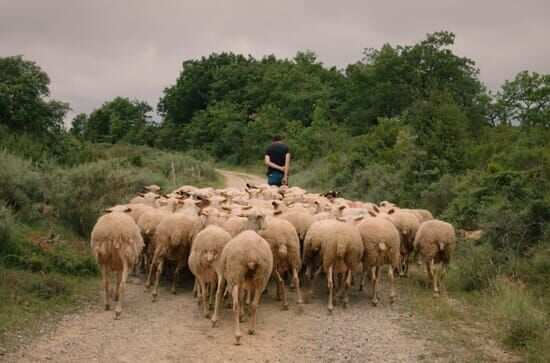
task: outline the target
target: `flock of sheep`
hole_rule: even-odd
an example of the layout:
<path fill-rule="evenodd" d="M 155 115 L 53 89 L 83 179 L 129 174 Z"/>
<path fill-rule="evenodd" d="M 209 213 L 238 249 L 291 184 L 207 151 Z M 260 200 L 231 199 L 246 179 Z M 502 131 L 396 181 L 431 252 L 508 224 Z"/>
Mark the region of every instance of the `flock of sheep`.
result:
<path fill-rule="evenodd" d="M 114 298 L 118 302 L 115 311 L 117 318 L 121 313 L 125 286 L 129 273 L 139 266 L 147 272 L 146 289 L 153 284 L 152 293 L 153 301 L 157 299 L 159 279 L 168 261 L 174 264 L 172 293 L 175 293 L 181 270 L 187 265 L 195 277 L 194 291 L 200 300 L 206 318 L 213 304 L 212 325 L 216 326 L 221 299 L 227 295 L 233 310 L 236 344 L 240 343 L 241 333 L 239 323 L 244 314 L 244 299 L 250 306 L 250 335 L 255 332 L 257 304 L 271 277 L 277 281 L 277 297 L 282 298 L 283 309 L 289 308 L 284 283 L 287 278 L 295 290 L 299 304 L 304 301 L 300 288 L 300 280 L 307 282 L 312 294 L 315 280 L 323 272 L 327 279 L 329 313 L 333 312 L 333 293 L 341 294 L 343 307 L 348 304 L 348 290 L 352 284 L 354 273 L 361 264 L 363 273 L 359 287 L 362 291 L 368 274 L 372 282 L 372 304 L 376 307 L 379 297 L 378 287 L 381 267 L 389 264 L 390 304 L 395 300 L 394 273 L 407 277 L 409 264 L 414 251 L 426 265 L 429 282 L 437 296 L 444 287 L 444 275 L 456 243 L 455 230 L 451 224 L 434 219 L 429 211 L 420 209 L 402 209 L 384 200 L 380 205 L 351 201 L 341 198 L 330 200 L 318 194 L 308 192 L 298 187 L 272 187 L 265 185 L 242 190 L 231 188 L 218 190 L 183 186 L 165 195 L 161 195 L 159 186 L 150 185 L 146 194 L 139 194 L 127 204 L 105 209 L 105 214 L 99 218 L 91 234 L 91 249 L 101 269 L 105 292 L 105 309 L 110 309 L 109 276 L 111 271 L 117 271 L 117 281 Z M 435 266 L 439 261 L 442 265 L 438 288 Z"/>

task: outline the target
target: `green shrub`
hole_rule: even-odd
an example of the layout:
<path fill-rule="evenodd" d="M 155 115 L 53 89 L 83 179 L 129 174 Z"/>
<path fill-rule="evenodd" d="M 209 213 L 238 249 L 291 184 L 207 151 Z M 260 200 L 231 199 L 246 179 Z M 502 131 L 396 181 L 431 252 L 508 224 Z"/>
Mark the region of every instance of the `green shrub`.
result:
<path fill-rule="evenodd" d="M 493 279 L 501 271 L 502 256 L 495 251 L 489 243 L 476 244 L 473 240 L 459 240 L 453 256 L 452 268 L 449 270 L 447 286 L 449 290 L 470 292 L 471 291 L 479 291 L 488 287 Z"/>
<path fill-rule="evenodd" d="M 7 206 L 0 204 L 0 258 L 9 255 L 16 255 L 21 254 L 22 250 L 21 244 L 19 240 L 20 236 L 16 227 L 16 222 L 15 217 L 12 212 Z"/>
<path fill-rule="evenodd" d="M 8 205 L 16 210 L 22 210 L 26 212 L 30 211 L 33 205 L 41 200 L 41 175 L 33 166 L 31 162 L 20 157 L 10 153 L 5 150 L 0 150 L 0 199 L 4 200 Z"/>

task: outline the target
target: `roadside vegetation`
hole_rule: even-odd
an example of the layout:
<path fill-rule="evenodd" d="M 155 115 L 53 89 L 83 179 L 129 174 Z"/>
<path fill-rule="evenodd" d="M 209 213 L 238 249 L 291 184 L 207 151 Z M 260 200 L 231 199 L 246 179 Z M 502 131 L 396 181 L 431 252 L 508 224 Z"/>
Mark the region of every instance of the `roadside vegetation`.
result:
<path fill-rule="evenodd" d="M 1 272 L 10 278 L 0 279 L 1 314 L 10 317 L 8 305 L 23 308 L 42 296 L 74 296 L 73 278 L 95 277 L 97 270 L 87 251 L 87 236 L 102 207 L 122 202 L 146 184 L 155 183 L 169 189 L 174 185 L 216 183 L 213 161 L 226 168 L 262 173 L 261 157 L 273 134 L 283 134 L 293 156 L 291 183 L 315 191 L 338 190 L 346 198 L 377 202 L 388 199 L 402 207 L 428 208 L 435 217 L 453 223 L 458 230 L 481 231 L 481 239 L 460 239 L 448 276 L 448 298 L 435 302 L 427 292 L 423 268 L 413 272 L 411 284 L 401 284 L 415 312 L 442 323 L 454 324 L 482 322 L 490 335 L 528 361 L 550 361 L 550 126 L 550 76 L 522 70 L 493 94 L 480 82 L 474 61 L 453 53 L 454 34 L 438 31 L 413 45 L 385 45 L 379 49 L 365 49 L 363 58 L 343 69 L 325 67 L 311 51 L 299 52 L 294 59 L 280 59 L 272 55 L 259 59 L 224 52 L 185 62 L 174 84 L 167 86 L 157 108 L 163 122 L 154 122 L 150 115 L 153 108 L 142 101 L 120 97 L 107 101 L 91 113 L 76 116 L 68 132 L 61 125 L 69 105 L 49 99 L 47 75 L 34 63 L 19 57 L 0 58 L 0 258 Z M 12 322 L 2 317 L 1 332 Z M 177 180 L 171 175 L 174 162 Z"/>

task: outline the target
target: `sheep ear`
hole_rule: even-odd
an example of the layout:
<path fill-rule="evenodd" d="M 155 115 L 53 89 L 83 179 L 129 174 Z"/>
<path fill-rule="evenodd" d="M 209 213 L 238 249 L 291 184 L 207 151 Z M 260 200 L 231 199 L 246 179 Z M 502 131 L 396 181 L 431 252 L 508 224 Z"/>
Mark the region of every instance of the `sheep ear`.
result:
<path fill-rule="evenodd" d="M 392 214 L 396 211 L 394 210 L 396 209 L 392 208 L 386 213 L 391 214 Z"/>
<path fill-rule="evenodd" d="M 274 210 L 274 215 L 279 215 L 283 213 L 281 210 L 276 210 L 275 212 Z"/>
<path fill-rule="evenodd" d="M 221 206 L 221 209 L 231 211 L 231 208 L 227 206 Z"/>
<path fill-rule="evenodd" d="M 375 205 L 372 207 L 375 212 L 378 213 L 380 212 L 380 209 Z"/>
<path fill-rule="evenodd" d="M 252 206 L 244 206 L 240 208 L 243 210 L 248 210 L 252 208 Z"/>
<path fill-rule="evenodd" d="M 224 203 L 228 202 L 228 198 L 226 197 L 223 198 L 225 199 L 222 199 L 220 203 Z"/>
<path fill-rule="evenodd" d="M 314 203 L 315 205 L 319 205 L 320 204 L 319 201 L 316 200 Z"/>
<path fill-rule="evenodd" d="M 126 207 L 124 210 L 125 213 L 130 212 L 133 210 L 129 207 Z"/>
<path fill-rule="evenodd" d="M 279 204 L 278 202 L 274 200 L 273 202 L 272 200 L 272 206 L 276 208 Z"/>
<path fill-rule="evenodd" d="M 358 216 L 354 218 L 354 221 L 357 222 L 365 218 L 363 217 L 365 216 Z"/>
<path fill-rule="evenodd" d="M 110 213 L 114 210 L 111 208 L 106 208 L 105 207 L 104 212 L 109 213 Z"/>
<path fill-rule="evenodd" d="M 340 217 L 335 218 L 339 221 L 343 222 L 347 222 L 346 221 L 345 219 L 341 217 Z"/>
<path fill-rule="evenodd" d="M 145 197 L 145 194 L 140 192 L 139 192 L 137 193 L 136 194 L 136 195 L 141 197 Z"/>
<path fill-rule="evenodd" d="M 156 199 L 158 199 L 162 197 L 160 195 L 156 195 L 155 198 Z"/>
<path fill-rule="evenodd" d="M 374 212 L 369 210 L 368 212 L 369 214 L 370 215 L 374 217 L 376 217 L 377 214 Z"/>
<path fill-rule="evenodd" d="M 342 210 L 346 208 L 346 206 L 345 205 L 341 205 L 337 208 L 341 210 Z"/>
<path fill-rule="evenodd" d="M 240 213 L 236 216 L 241 217 L 246 217 L 246 215 L 242 213 Z"/>

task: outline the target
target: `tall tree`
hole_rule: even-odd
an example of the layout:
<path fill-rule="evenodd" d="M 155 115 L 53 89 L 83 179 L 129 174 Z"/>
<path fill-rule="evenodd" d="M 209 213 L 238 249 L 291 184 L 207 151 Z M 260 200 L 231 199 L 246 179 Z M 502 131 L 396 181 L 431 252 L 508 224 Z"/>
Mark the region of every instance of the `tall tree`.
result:
<path fill-rule="evenodd" d="M 24 60 L 22 56 L 0 57 L 0 122 L 15 131 L 24 131 L 34 134 L 41 135 L 48 132 L 60 132 L 63 127 L 63 120 L 69 108 L 69 104 L 55 100 L 44 99 L 50 95 L 49 86 L 50 81 L 47 75 L 35 62 Z"/>
<path fill-rule="evenodd" d="M 541 75 L 535 72 L 524 71 L 517 74 L 514 80 L 505 82 L 500 91 L 496 96 L 495 110 L 497 122 L 518 124 L 530 126 L 539 124 L 547 128 L 550 127 L 550 74 Z"/>

